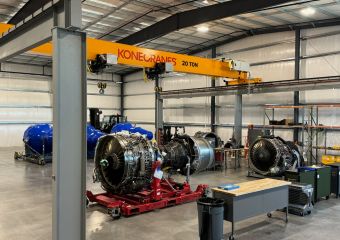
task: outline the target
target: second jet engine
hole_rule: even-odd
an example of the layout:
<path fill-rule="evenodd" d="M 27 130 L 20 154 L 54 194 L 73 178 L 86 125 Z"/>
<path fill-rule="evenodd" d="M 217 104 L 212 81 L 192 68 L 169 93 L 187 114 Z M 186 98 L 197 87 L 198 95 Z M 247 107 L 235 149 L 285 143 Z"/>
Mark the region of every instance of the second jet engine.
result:
<path fill-rule="evenodd" d="M 287 170 L 293 167 L 294 164 L 301 163 L 303 159 L 297 147 L 294 143 L 286 141 L 278 137 L 261 137 L 254 142 L 250 148 L 249 157 L 249 164 L 251 169 L 255 172 L 262 175 L 267 176 L 280 176 Z"/>

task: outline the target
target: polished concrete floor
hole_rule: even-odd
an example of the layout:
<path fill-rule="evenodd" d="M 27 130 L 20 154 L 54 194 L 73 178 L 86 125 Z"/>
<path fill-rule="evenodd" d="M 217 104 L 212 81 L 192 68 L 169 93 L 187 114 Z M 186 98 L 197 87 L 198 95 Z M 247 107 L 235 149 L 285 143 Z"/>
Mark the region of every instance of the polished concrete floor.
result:
<path fill-rule="evenodd" d="M 14 148 L 0 149 L 0 240 L 51 240 L 51 165 L 41 166 L 30 163 L 13 160 Z M 93 205 L 87 209 L 87 239 L 96 240 L 154 240 L 190 240 L 198 239 L 198 229 L 196 207 L 195 203 L 187 204 L 160 210 L 114 221 L 109 217 L 101 207 Z M 331 198 L 331 200 L 318 202 L 312 215 L 303 218 L 289 214 L 289 224 L 282 222 L 283 213 L 275 212 L 272 219 L 268 219 L 265 215 L 240 222 L 236 225 L 236 239 L 243 240 L 261 239 L 266 240 L 290 239 L 299 240 L 306 239 L 310 240 L 315 239 L 335 240 L 340 238 L 340 199 Z M 214 186 L 224 183 L 235 183 L 247 180 L 245 169 L 237 170 L 229 169 L 226 174 L 219 172 L 208 172 L 197 175 L 192 178 L 192 184 L 204 183 Z M 91 174 L 93 165 L 89 160 L 87 184 L 90 190 L 97 192 L 101 190 L 99 184 L 92 184 Z M 230 223 L 224 222 L 225 240 L 231 229 Z"/>

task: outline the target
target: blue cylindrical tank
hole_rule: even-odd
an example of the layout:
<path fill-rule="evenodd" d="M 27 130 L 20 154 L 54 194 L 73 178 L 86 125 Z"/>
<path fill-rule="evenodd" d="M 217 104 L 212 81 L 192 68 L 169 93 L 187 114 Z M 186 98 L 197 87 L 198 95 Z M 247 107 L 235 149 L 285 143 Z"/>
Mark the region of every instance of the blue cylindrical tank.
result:
<path fill-rule="evenodd" d="M 87 127 L 87 158 L 94 158 L 96 145 L 99 138 L 106 134 L 104 133 L 99 130 L 95 129 L 92 125 L 88 124 Z"/>
<path fill-rule="evenodd" d="M 53 130 L 52 124 L 35 124 L 28 127 L 24 133 L 23 139 L 24 143 L 28 145 L 34 152 L 41 154 L 45 153 L 46 156 L 52 154 Z M 94 158 L 95 149 L 97 142 L 100 137 L 104 135 L 104 133 L 96 129 L 91 125 L 87 124 L 87 158 Z"/>
<path fill-rule="evenodd" d="M 53 128 L 51 124 L 36 124 L 28 127 L 24 133 L 23 139 L 24 143 L 28 145 L 30 149 L 39 154 L 43 154 L 43 152 L 46 154 L 51 154 L 52 152 L 52 140 Z"/>

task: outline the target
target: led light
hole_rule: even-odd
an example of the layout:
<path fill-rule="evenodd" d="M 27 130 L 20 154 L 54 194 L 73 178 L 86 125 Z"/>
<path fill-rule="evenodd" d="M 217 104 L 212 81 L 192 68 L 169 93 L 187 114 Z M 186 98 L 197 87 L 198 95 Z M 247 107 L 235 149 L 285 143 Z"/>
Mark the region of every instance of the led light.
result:
<path fill-rule="evenodd" d="M 300 14 L 304 16 L 310 16 L 315 14 L 316 12 L 317 11 L 313 8 L 311 7 L 307 7 L 305 8 L 304 8 L 300 10 Z"/>
<path fill-rule="evenodd" d="M 114 7 L 115 7 L 117 6 L 110 3 L 106 2 L 102 0 L 90 0 L 91 2 L 99 4 L 113 8 Z"/>
<path fill-rule="evenodd" d="M 103 13 L 96 11 L 84 8 L 83 7 L 82 11 L 88 13 L 98 15 L 105 15 Z"/>
<path fill-rule="evenodd" d="M 150 26 L 151 24 L 143 22 L 140 22 L 141 25 L 146 26 Z"/>
<path fill-rule="evenodd" d="M 197 31 L 200 32 L 205 33 L 209 31 L 209 27 L 207 26 L 203 26 L 205 25 L 197 27 Z"/>
<path fill-rule="evenodd" d="M 112 27 L 112 25 L 101 22 L 98 22 L 97 24 L 102 26 L 111 27 Z"/>

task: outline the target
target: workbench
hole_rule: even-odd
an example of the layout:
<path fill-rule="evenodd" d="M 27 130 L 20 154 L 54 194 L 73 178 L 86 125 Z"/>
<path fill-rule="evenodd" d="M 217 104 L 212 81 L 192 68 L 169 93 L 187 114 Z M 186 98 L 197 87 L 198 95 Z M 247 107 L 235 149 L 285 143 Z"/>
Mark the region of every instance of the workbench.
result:
<path fill-rule="evenodd" d="M 288 188 L 291 183 L 286 181 L 272 179 L 266 178 L 268 179 L 263 179 L 236 184 L 240 188 L 232 190 L 225 190 L 217 188 L 212 189 L 214 199 L 215 198 L 222 199 L 225 201 L 224 210 L 224 220 L 228 221 L 232 223 L 232 231 L 229 239 L 232 240 L 234 239 L 235 222 L 247 219 L 267 212 L 267 217 L 271 217 L 271 211 L 275 211 L 279 209 L 285 209 L 286 214 L 285 221 L 288 222 L 288 207 L 289 203 Z"/>

